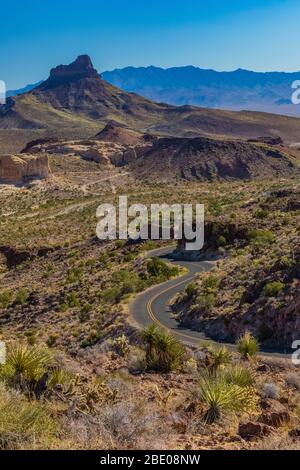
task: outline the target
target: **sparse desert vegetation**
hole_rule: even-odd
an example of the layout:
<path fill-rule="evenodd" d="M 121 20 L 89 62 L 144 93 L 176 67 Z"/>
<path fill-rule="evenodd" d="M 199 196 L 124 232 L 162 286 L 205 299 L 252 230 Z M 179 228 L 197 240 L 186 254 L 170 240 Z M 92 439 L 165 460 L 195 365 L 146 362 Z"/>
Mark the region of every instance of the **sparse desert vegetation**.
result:
<path fill-rule="evenodd" d="M 259 347 L 270 341 L 269 327 L 274 331 L 271 312 L 291 308 L 297 295 L 298 232 L 299 220 L 294 196 L 297 186 L 293 180 L 278 182 L 176 183 L 175 190 L 164 185 L 141 185 L 129 195 L 131 202 L 200 201 L 206 204 L 207 231 L 213 223 L 215 228 L 204 249 L 219 253 L 213 272 L 198 275 L 177 298 L 174 305 L 179 321 L 185 324 L 204 325 L 211 335 L 232 331 L 233 350 L 207 343 L 188 348 L 169 332 L 152 325 L 141 332 L 131 321 L 128 306 L 132 298 L 149 287 L 180 275 L 180 269 L 146 254 L 158 243 L 101 242 L 95 238 L 96 205 L 111 198 L 104 189 L 93 185 L 81 196 L 71 187 L 53 191 L 47 185 L 13 190 L 9 199 L 2 193 L 1 237 L 2 249 L 0 304 L 1 339 L 7 342 L 8 360 L 0 369 L 0 407 L 1 449 L 136 449 L 150 447 L 156 449 L 213 449 L 298 448 L 299 410 L 299 371 L 286 360 L 259 357 Z M 290 339 L 290 331 L 283 322 L 280 326 L 281 338 Z M 223 323 L 214 322 L 211 331 L 210 320 L 216 313 Z M 246 316 L 255 311 L 256 320 L 249 323 Z M 121 186 L 113 197 L 117 199 Z"/>
<path fill-rule="evenodd" d="M 0 450 L 41 449 L 180 449 L 300 449 L 300 374 L 288 356 L 278 358 L 275 354 L 286 352 L 300 335 L 300 234 L 299 145 L 291 147 L 299 135 L 300 119 L 263 113 L 213 110 L 156 103 L 108 84 L 99 76 L 88 56 L 79 56 L 71 65 L 53 68 L 47 80 L 0 106 L 0 286 L 0 337 L 7 347 L 6 361 L 0 365 Z M 202 252 L 186 253 L 184 241 L 100 240 L 96 237 L 97 206 L 106 203 L 118 205 L 119 195 L 128 195 L 128 204 L 205 204 L 205 243 Z M 156 248 L 171 247 L 177 264 L 150 251 Z M 147 304 L 135 314 L 132 307 L 148 296 Z"/>

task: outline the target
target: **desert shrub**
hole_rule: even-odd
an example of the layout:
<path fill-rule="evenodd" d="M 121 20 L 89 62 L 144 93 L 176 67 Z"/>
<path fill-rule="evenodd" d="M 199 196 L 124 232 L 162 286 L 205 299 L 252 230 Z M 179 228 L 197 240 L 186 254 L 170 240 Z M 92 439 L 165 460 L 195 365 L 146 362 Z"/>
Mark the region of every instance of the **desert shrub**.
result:
<path fill-rule="evenodd" d="M 196 284 L 192 282 L 187 285 L 185 289 L 186 299 L 187 300 L 191 299 L 196 293 L 197 291 L 197 286 Z"/>
<path fill-rule="evenodd" d="M 7 290 L 0 293 L 0 307 L 4 309 L 8 307 L 12 302 L 13 298 L 13 295 L 11 291 L 10 291 Z"/>
<path fill-rule="evenodd" d="M 138 445 L 138 442 L 145 436 L 148 440 L 150 435 L 154 436 L 158 429 L 157 417 L 155 411 L 147 408 L 140 402 L 122 401 L 122 402 L 102 407 L 98 420 L 101 434 L 102 434 L 106 441 L 108 440 L 113 443 L 117 448 L 129 446 L 132 448 Z"/>
<path fill-rule="evenodd" d="M 201 308 L 208 311 L 215 305 L 217 298 L 218 286 L 219 288 L 220 281 L 218 277 L 214 275 L 210 275 L 202 280 L 202 291 L 201 296 L 200 296 L 198 301 L 200 308 Z"/>
<path fill-rule="evenodd" d="M 202 284 L 203 288 L 206 292 L 212 292 L 218 289 L 220 282 L 219 278 L 215 275 L 213 275 L 211 274 L 203 280 Z"/>
<path fill-rule="evenodd" d="M 200 379 L 199 386 L 199 394 L 201 402 L 207 407 L 203 417 L 207 423 L 211 424 L 219 420 L 225 412 L 249 412 L 256 406 L 256 399 L 255 390 L 251 387 L 242 387 L 233 383 L 229 383 L 225 378 L 224 374 L 216 373 L 218 374 L 206 374 Z"/>
<path fill-rule="evenodd" d="M 256 245 L 264 245 L 273 243 L 276 239 L 274 234 L 270 231 L 267 230 L 253 229 L 248 231 L 248 237 L 253 244 Z"/>
<path fill-rule="evenodd" d="M 73 291 L 68 294 L 66 300 L 66 305 L 67 303 L 68 307 L 73 308 L 78 307 L 80 304 L 80 302 L 78 298 L 78 294 L 75 292 Z"/>
<path fill-rule="evenodd" d="M 37 338 L 36 336 L 37 334 L 36 330 L 32 329 L 28 330 L 24 333 L 24 334 L 27 339 L 28 345 L 32 346 L 35 345 Z"/>
<path fill-rule="evenodd" d="M 199 297 L 198 302 L 198 304 L 200 308 L 206 311 L 210 311 L 215 304 L 216 304 L 217 298 L 216 294 L 214 293 L 204 293 Z"/>
<path fill-rule="evenodd" d="M 274 281 L 266 284 L 263 289 L 263 294 L 268 297 L 275 297 L 284 289 L 285 285 L 285 284 L 280 281 Z"/>
<path fill-rule="evenodd" d="M 265 398 L 269 398 L 276 399 L 278 398 L 280 394 L 280 390 L 278 386 L 276 384 L 270 383 L 264 383 L 262 387 L 262 396 Z"/>
<path fill-rule="evenodd" d="M 247 331 L 242 335 L 241 335 L 237 342 L 237 351 L 240 353 L 243 358 L 248 359 L 255 357 L 259 350 L 259 345 L 256 339 L 249 331 Z"/>
<path fill-rule="evenodd" d="M 118 303 L 121 301 L 123 293 L 122 290 L 121 286 L 113 286 L 115 287 L 110 287 L 104 290 L 100 293 L 100 297 L 103 302 L 107 304 L 113 304 Z"/>
<path fill-rule="evenodd" d="M 142 339 L 145 345 L 147 369 L 167 373 L 177 368 L 181 363 L 185 353 L 185 349 L 180 341 L 178 340 L 172 335 L 162 330 L 158 329 L 156 325 L 151 325 L 142 332 Z"/>
<path fill-rule="evenodd" d="M 123 334 L 114 340 L 112 344 L 114 350 L 117 354 L 121 356 L 125 356 L 129 351 L 129 345 L 128 338 Z"/>
<path fill-rule="evenodd" d="M 16 295 L 15 299 L 15 303 L 18 305 L 25 305 L 29 297 L 29 293 L 28 289 L 24 288 L 20 288 L 22 289 L 19 289 Z"/>
<path fill-rule="evenodd" d="M 0 367 L 0 377 L 10 383 L 21 386 L 31 382 L 39 380 L 48 367 L 52 363 L 52 358 L 48 351 L 39 347 L 30 347 L 19 344 L 14 346 L 7 352 L 6 363 Z"/>
<path fill-rule="evenodd" d="M 198 365 L 197 360 L 192 357 L 190 357 L 183 365 L 183 371 L 188 374 L 193 375 L 197 373 L 198 369 Z"/>
<path fill-rule="evenodd" d="M 243 387 L 252 386 L 254 382 L 254 379 L 250 370 L 247 368 L 239 364 L 229 367 L 224 373 L 224 377 L 227 383 L 229 383 L 237 385 L 241 387 Z"/>
<path fill-rule="evenodd" d="M 226 237 L 222 235 L 220 235 L 217 240 L 217 243 L 218 247 L 222 247 L 226 246 L 227 242 Z"/>
<path fill-rule="evenodd" d="M 74 268 L 69 269 L 67 274 L 66 281 L 67 284 L 72 284 L 80 281 L 82 277 L 82 268 L 78 267 L 74 267 Z"/>
<path fill-rule="evenodd" d="M 257 218 L 263 220 L 261 219 L 265 219 L 268 218 L 269 212 L 267 210 L 263 209 L 258 209 L 255 215 L 256 217 Z"/>
<path fill-rule="evenodd" d="M 57 342 L 58 336 L 59 335 L 55 333 L 51 333 L 53 334 L 50 334 L 46 342 L 47 346 L 51 348 L 55 346 Z"/>
<path fill-rule="evenodd" d="M 34 447 L 47 448 L 56 432 L 56 427 L 47 409 L 33 400 L 29 402 L 19 393 L 15 391 L 6 389 L 4 384 L 0 384 L 0 449 L 5 450 L 14 450 L 30 448 Z"/>
<path fill-rule="evenodd" d="M 81 308 L 79 314 L 79 319 L 82 323 L 90 319 L 90 313 L 92 309 L 92 305 L 88 303 L 85 303 Z"/>
<path fill-rule="evenodd" d="M 103 335 L 103 331 L 100 331 L 96 329 L 92 329 L 94 330 L 91 330 L 86 338 L 80 343 L 80 347 L 84 349 L 86 348 L 94 345 L 102 339 Z"/>
<path fill-rule="evenodd" d="M 162 281 L 165 280 L 169 279 L 174 276 L 178 275 L 180 269 L 176 266 L 171 266 L 166 263 L 160 259 L 158 258 L 153 258 L 147 262 L 147 270 L 150 275 Z"/>
<path fill-rule="evenodd" d="M 128 271 L 129 270 L 122 270 L 117 272 L 113 273 L 112 280 L 115 284 L 119 286 L 121 296 L 135 292 L 141 290 L 143 287 L 142 281 L 140 277 L 139 277 L 137 273 Z"/>

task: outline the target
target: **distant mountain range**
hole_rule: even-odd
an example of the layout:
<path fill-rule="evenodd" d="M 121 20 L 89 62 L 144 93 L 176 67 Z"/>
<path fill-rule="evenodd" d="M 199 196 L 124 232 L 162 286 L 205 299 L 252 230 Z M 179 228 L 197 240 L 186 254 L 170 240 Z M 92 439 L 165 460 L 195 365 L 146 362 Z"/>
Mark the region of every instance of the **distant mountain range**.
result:
<path fill-rule="evenodd" d="M 215 109 L 189 105 L 177 106 L 160 102 L 155 102 L 135 93 L 125 91 L 107 82 L 94 68 L 90 57 L 84 54 L 68 65 L 59 65 L 51 70 L 48 79 L 26 92 L 15 96 L 8 97 L 5 105 L 0 105 L 0 148 L 2 153 L 11 153 L 23 148 L 30 141 L 43 138 L 85 139 L 95 136 L 109 123 L 116 123 L 110 133 L 120 137 L 125 132 L 117 126 L 123 125 L 131 129 L 130 136 L 126 130 L 126 139 L 136 139 L 136 131 L 157 136 L 192 138 L 202 137 L 220 139 L 255 139 L 263 137 L 280 138 L 287 144 L 298 144 L 300 133 L 300 118 L 250 111 L 238 111 Z M 188 147 L 188 152 L 192 152 L 192 147 Z"/>
<path fill-rule="evenodd" d="M 300 117 L 300 107 L 291 103 L 292 86 L 293 81 L 300 80 L 300 72 L 289 73 L 279 72 L 254 72 L 241 69 L 230 72 L 220 72 L 189 66 L 164 69 L 158 67 L 150 66 L 148 67 L 128 67 L 111 71 L 106 71 L 101 74 L 102 78 L 109 83 L 126 91 L 136 93 L 157 102 L 162 102 L 179 106 L 184 105 L 194 105 L 209 108 L 214 108 L 234 110 L 245 110 L 260 111 Z M 8 96 L 15 96 L 29 91 L 39 84 L 29 85 L 23 89 L 8 91 Z"/>
<path fill-rule="evenodd" d="M 300 80 L 300 72 L 291 73 L 277 72 L 254 72 L 241 69 L 230 72 L 218 72 L 214 70 L 206 70 L 191 66 L 170 68 L 166 69 L 151 66 L 145 68 L 141 67 L 137 68 L 131 67 L 105 72 L 101 75 L 106 81 L 127 91 L 134 92 L 158 102 L 164 102 L 178 106 L 187 104 L 210 108 L 215 108 L 235 110 L 248 110 L 300 116 L 300 106 L 296 106 L 291 103 L 292 90 L 291 86 L 294 80 Z"/>

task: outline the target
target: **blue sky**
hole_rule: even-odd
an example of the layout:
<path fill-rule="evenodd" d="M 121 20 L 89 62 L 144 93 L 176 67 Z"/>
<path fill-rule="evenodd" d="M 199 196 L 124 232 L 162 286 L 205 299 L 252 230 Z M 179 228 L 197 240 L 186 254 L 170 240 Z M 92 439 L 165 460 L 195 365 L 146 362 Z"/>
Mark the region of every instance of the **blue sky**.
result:
<path fill-rule="evenodd" d="M 61 63 L 69 63 L 79 54 L 88 53 L 99 71 L 109 70 L 130 65 L 139 66 L 155 65 L 163 67 L 190 65 L 219 70 L 231 70 L 243 68 L 261 71 L 277 70 L 300 71 L 300 34 L 299 30 L 300 0 L 242 0 L 238 1 L 164 0 L 134 0 L 112 1 L 104 0 L 67 1 L 59 0 L 27 1 L 11 0 L 1 5 L 0 48 L 0 79 L 5 80 L 9 89 L 20 87 L 47 77 L 50 68 Z"/>

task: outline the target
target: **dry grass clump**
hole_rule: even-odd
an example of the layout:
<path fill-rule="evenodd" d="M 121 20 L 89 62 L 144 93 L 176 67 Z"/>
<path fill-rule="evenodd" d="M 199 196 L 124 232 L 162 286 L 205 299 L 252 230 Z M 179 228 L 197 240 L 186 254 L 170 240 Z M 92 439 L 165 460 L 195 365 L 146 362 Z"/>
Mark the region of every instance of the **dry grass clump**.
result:
<path fill-rule="evenodd" d="M 50 448 L 54 439 L 57 434 L 57 425 L 51 416 L 45 405 L 41 404 L 34 400 L 29 401 L 19 392 L 6 388 L 4 384 L 0 382 L 0 449 L 4 450 Z"/>

